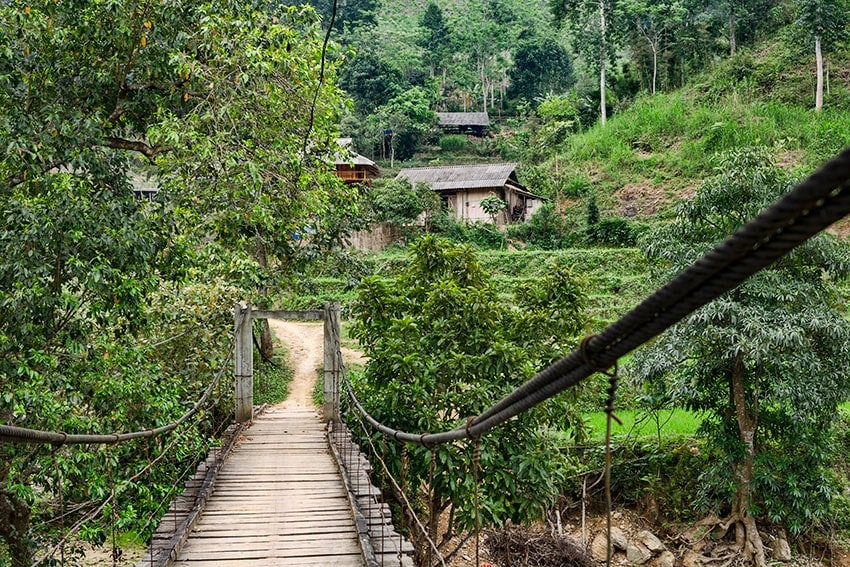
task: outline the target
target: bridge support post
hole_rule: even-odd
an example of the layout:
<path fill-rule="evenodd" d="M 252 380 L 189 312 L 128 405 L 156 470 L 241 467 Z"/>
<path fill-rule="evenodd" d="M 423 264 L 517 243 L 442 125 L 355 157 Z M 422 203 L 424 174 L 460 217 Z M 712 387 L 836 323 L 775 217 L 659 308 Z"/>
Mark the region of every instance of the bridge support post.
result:
<path fill-rule="evenodd" d="M 324 312 L 324 393 L 323 413 L 325 421 L 340 422 L 340 409 L 339 405 L 340 397 L 340 378 L 342 365 L 340 358 L 340 302 L 330 302 L 325 305 Z"/>
<path fill-rule="evenodd" d="M 237 423 L 243 423 L 251 421 L 253 414 L 253 339 L 251 305 L 245 302 L 237 302 L 234 307 L 235 337 L 234 363 L 235 369 L 235 418 Z"/>

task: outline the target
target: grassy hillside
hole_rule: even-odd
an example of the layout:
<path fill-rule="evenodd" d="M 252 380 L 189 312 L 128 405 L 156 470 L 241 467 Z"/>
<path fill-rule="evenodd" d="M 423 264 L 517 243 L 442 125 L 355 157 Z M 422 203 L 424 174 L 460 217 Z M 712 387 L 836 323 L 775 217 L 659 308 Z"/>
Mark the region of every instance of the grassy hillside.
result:
<path fill-rule="evenodd" d="M 595 328 L 600 329 L 630 309 L 652 290 L 651 268 L 644 254 L 634 248 L 590 248 L 552 251 L 531 250 L 525 251 L 480 251 L 478 255 L 485 270 L 492 275 L 493 282 L 501 294 L 509 297 L 519 284 L 541 277 L 554 259 L 566 259 L 585 282 L 588 299 L 588 309 Z M 371 275 L 390 277 L 396 274 L 406 261 L 407 252 L 400 249 L 392 249 L 382 253 L 363 254 L 352 252 L 346 261 L 345 274 L 332 267 L 317 271 L 312 278 L 303 278 L 297 286 L 293 297 L 280 299 L 287 308 L 313 308 L 331 300 L 341 300 L 345 303 L 354 298 L 354 286 L 363 277 Z"/>
<path fill-rule="evenodd" d="M 777 164 L 802 177 L 850 144 L 850 51 L 831 54 L 829 90 L 823 111 L 815 112 L 813 57 L 800 47 L 789 47 L 794 35 L 786 30 L 757 49 L 718 62 L 709 70 L 695 77 L 686 88 L 668 94 L 642 95 L 614 114 L 605 126 L 599 125 L 571 136 L 555 147 L 527 155 L 526 181 L 550 196 L 580 197 L 594 191 L 604 214 L 634 218 L 663 218 L 677 200 L 690 194 L 713 170 L 715 157 L 722 152 L 752 146 L 766 146 Z M 566 201 L 574 207 L 580 200 Z"/>

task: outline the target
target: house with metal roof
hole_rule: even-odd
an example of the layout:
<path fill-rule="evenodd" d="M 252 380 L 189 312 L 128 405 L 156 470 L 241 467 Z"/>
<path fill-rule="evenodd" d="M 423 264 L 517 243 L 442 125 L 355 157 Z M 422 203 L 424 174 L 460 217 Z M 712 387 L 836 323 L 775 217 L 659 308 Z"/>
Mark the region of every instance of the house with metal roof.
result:
<path fill-rule="evenodd" d="M 339 138 L 340 151 L 335 154 L 335 174 L 348 184 L 357 183 L 361 183 L 370 184 L 371 179 L 380 177 L 380 171 L 375 162 L 355 152 L 352 147 L 352 138 Z"/>
<path fill-rule="evenodd" d="M 489 116 L 487 112 L 437 112 L 438 120 L 438 125 L 445 133 L 456 133 L 471 134 L 477 136 L 485 136 L 489 132 L 490 124 Z"/>
<path fill-rule="evenodd" d="M 534 194 L 519 182 L 516 173 L 517 163 L 500 163 L 498 164 L 465 165 L 438 167 L 404 168 L 399 172 L 398 177 L 407 179 L 414 186 L 420 183 L 427 184 L 430 189 L 440 194 L 447 207 L 457 220 L 471 222 L 479 221 L 491 222 L 491 216 L 481 207 L 481 201 L 492 194 L 506 202 L 506 207 L 496 215 L 495 221 L 499 225 L 509 224 L 526 220 L 539 208 L 545 198 Z"/>

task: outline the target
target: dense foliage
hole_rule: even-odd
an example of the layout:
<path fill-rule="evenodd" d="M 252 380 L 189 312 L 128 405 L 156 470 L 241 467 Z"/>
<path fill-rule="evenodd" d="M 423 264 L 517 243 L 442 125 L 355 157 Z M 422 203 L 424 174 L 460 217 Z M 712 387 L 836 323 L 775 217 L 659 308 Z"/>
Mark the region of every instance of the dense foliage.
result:
<path fill-rule="evenodd" d="M 490 278 L 471 249 L 426 236 L 414 243 L 403 268 L 394 278 L 368 278 L 359 286 L 357 299 L 352 308 L 355 319 L 351 332 L 359 341 L 370 361 L 355 385 L 360 398 L 374 418 L 404 431 L 436 431 L 454 427 L 482 410 L 571 347 L 585 328 L 583 285 L 566 263 L 551 264 L 543 278 L 517 287 L 510 302 L 500 299 Z M 408 449 L 406 477 L 408 486 L 423 486 L 422 501 L 428 517 L 435 521 L 442 511 L 451 506 L 455 523 L 465 529 L 473 527 L 477 513 L 482 525 L 496 525 L 538 517 L 557 495 L 565 470 L 555 455 L 553 441 L 545 433 L 545 427 L 569 427 L 569 410 L 557 401 L 522 415 L 487 435 L 481 442 L 480 472 L 472 469 L 472 448 L 461 444 L 441 446 L 429 451 L 421 447 Z M 404 465 L 399 444 L 386 445 L 393 473 L 398 475 Z M 472 504 L 477 491 L 480 504 L 477 512 Z"/>
<path fill-rule="evenodd" d="M 167 424 L 190 408 L 224 362 L 230 341 L 233 300 L 255 296 L 298 260 L 338 240 L 354 200 L 329 170 L 337 150 L 335 130 L 343 104 L 331 63 L 323 66 L 321 29 L 313 10 L 282 7 L 276 2 L 52 2 L 0 2 L 0 216 L 0 421 L 20 426 L 77 433 L 137 430 Z M 101 542 L 110 526 L 146 534 L 154 527 L 161 500 L 170 498 L 179 476 L 203 454 L 230 413 L 227 381 L 201 414 L 174 437 L 101 449 L 93 447 L 34 448 L 5 442 L 0 449 L 0 557 L 16 566 L 29 564 L 36 548 L 46 552 L 53 527 L 86 517 L 117 492 L 105 515 L 92 514 L 80 534 Z M 159 174 L 160 195 L 154 203 L 133 199 L 133 183 L 150 173 Z"/>
<path fill-rule="evenodd" d="M 749 559 L 764 565 L 764 549 L 754 521 L 759 516 L 788 526 L 794 534 L 825 518 L 835 489 L 826 470 L 830 459 L 830 431 L 839 404 L 850 395 L 846 366 L 850 363 L 850 323 L 835 309 L 838 301 L 834 282 L 850 271 L 846 250 L 826 235 L 820 235 L 678 324 L 655 343 L 635 356 L 634 373 L 659 398 L 707 413 L 701 430 L 725 456 L 703 474 L 704 491 L 719 491 L 728 486 L 731 506 L 730 523 L 739 523 L 738 542 Z M 762 151 L 728 153 L 717 165 L 717 174 L 704 183 L 692 199 L 680 203 L 675 221 L 648 234 L 645 243 L 648 253 L 669 262 L 672 272 L 677 272 L 789 189 L 788 179 L 766 159 Z"/>
<path fill-rule="evenodd" d="M 456 426 L 570 346 L 585 327 L 601 328 L 633 304 L 646 289 L 647 266 L 658 260 L 678 267 L 788 187 L 788 177 L 742 150 L 760 145 L 792 175 L 809 170 L 850 143 L 846 0 L 374 1 L 319 2 L 290 7 L 273 0 L 182 2 L 0 0 L 0 422 L 70 432 L 127 430 L 166 424 L 188 408 L 223 363 L 235 297 L 302 307 L 346 296 L 369 273 L 358 293 L 356 333 L 374 360 L 358 383 L 379 416 L 411 430 Z M 847 359 L 847 322 L 836 314 L 840 283 L 847 297 L 847 246 L 822 236 L 658 341 L 636 365 L 656 403 L 672 401 L 710 412 L 704 426 L 712 455 L 725 455 L 701 476 L 700 503 L 733 502 L 732 520 L 758 516 L 803 532 L 827 516 L 835 486 L 825 468 L 835 456 L 827 442 L 832 408 L 848 394 L 836 365 Z M 227 388 L 221 388 L 198 420 L 174 438 L 101 449 L 0 446 L 0 554 L 23 566 L 57 539 L 55 518 L 80 519 L 118 492 L 106 515 L 85 524 L 82 535 L 102 542 L 109 527 L 146 534 L 180 473 L 205 452 L 230 411 Z M 461 224 L 447 218 L 432 192 L 391 180 L 357 191 L 331 175 L 338 127 L 372 157 L 399 160 L 509 159 L 519 161 L 522 183 L 550 199 L 530 221 L 503 231 L 489 223 Z M 555 498 L 564 475 L 542 428 L 568 428 L 572 410 L 556 402 L 519 419 L 483 443 L 481 477 L 482 521 L 497 523 L 534 517 Z M 474 485 L 456 480 L 470 471 L 470 447 L 438 448 L 434 479 L 426 451 L 411 453 L 411 474 L 425 485 L 431 513 L 454 501 L 459 525 L 471 526 Z M 476 258 L 466 249 L 424 238 L 408 256 L 365 257 L 332 250 L 349 231 L 373 220 L 391 223 L 409 237 L 422 230 L 492 250 Z M 491 112 L 493 135 L 485 139 L 435 133 L 436 110 Z M 743 420 L 731 418 L 728 377 L 744 377 Z M 154 203 L 133 200 L 131 187 L 150 174 L 161 191 Z M 647 228 L 674 220 L 649 234 L 651 263 L 632 247 Z M 750 474 L 750 497 L 726 488 Z M 750 421 L 756 442 L 742 441 L 739 424 Z M 674 210 L 671 204 L 698 188 L 696 198 Z M 677 458 L 658 448 L 648 458 L 660 462 Z M 733 149 L 717 177 L 713 159 Z M 494 197 L 487 206 L 495 217 L 504 205 Z M 427 145 L 440 145 L 440 155 L 422 155 Z M 684 455 L 690 468 L 709 462 Z M 314 278 L 291 277 L 306 266 Z M 331 42 L 322 42 L 333 17 Z"/>

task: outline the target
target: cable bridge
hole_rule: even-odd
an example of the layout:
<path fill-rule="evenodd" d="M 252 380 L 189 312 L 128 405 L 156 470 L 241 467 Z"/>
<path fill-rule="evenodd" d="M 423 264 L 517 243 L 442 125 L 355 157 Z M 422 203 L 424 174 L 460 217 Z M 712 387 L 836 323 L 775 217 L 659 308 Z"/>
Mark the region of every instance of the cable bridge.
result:
<path fill-rule="evenodd" d="M 380 491 L 371 484 L 369 463 L 351 440 L 351 434 L 340 419 L 341 393 L 353 418 L 362 426 L 373 455 L 380 455 L 370 441 L 375 431 L 382 433 L 385 441 L 418 444 L 428 448 L 465 439 L 477 439 L 491 429 L 598 372 L 607 372 L 617 360 L 750 277 L 850 212 L 850 150 L 846 150 L 599 334 L 587 337 L 575 351 L 545 369 L 479 415 L 452 430 L 432 433 L 398 431 L 372 418 L 357 399 L 345 372 L 339 346 L 339 304 L 333 302 L 320 311 L 255 311 L 245 303 L 235 305 L 233 353 L 235 363 L 236 419 L 224 436 L 225 442 L 199 465 L 182 496 L 173 501 L 150 544 L 149 553 L 137 566 L 272 565 L 358 565 L 377 566 L 412 565 L 411 545 L 395 532 Z M 253 408 L 253 357 L 251 323 L 253 318 L 311 319 L 324 321 L 323 420 L 310 408 Z M 169 434 L 197 414 L 225 373 L 221 370 L 192 408 L 175 422 L 155 429 L 102 435 L 41 431 L 0 424 L 0 441 L 51 445 L 56 449 L 69 444 L 111 444 Z M 420 550 L 422 563 L 446 565 L 445 558 L 414 515 L 407 527 L 430 549 Z M 50 550 L 42 551 L 39 562 L 54 561 L 68 537 L 82 524 L 82 519 Z M 388 474 L 396 500 L 410 510 L 402 487 Z M 610 417 L 617 373 L 611 373 L 608 410 Z M 87 518 L 103 512 L 121 486 Z"/>
<path fill-rule="evenodd" d="M 350 431 L 339 421 L 339 378 L 342 366 L 339 344 L 339 303 L 330 303 L 322 310 L 294 311 L 258 311 L 241 302 L 234 307 L 235 347 L 236 427 L 224 449 L 214 451 L 163 518 L 152 540 L 148 555 L 135 565 L 173 565 L 177 567 L 230 565 L 242 567 L 280 565 L 295 566 L 334 565 L 340 567 L 371 566 L 412 567 L 413 546 L 394 530 L 389 507 L 381 501 L 381 491 L 371 484 L 369 462 L 352 441 Z M 253 368 L 252 319 L 324 320 L 324 404 L 321 418 L 315 408 L 286 403 L 268 409 L 253 407 Z"/>

